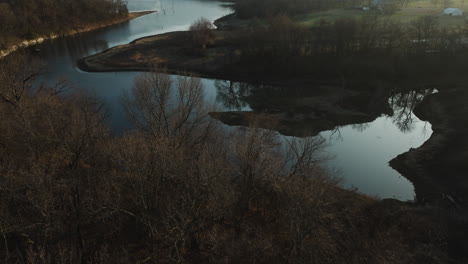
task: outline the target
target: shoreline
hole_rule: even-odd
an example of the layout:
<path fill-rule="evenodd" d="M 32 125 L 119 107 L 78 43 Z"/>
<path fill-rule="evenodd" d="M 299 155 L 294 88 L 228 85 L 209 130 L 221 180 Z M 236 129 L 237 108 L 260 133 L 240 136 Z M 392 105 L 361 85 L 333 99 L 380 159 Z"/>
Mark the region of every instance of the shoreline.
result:
<path fill-rule="evenodd" d="M 286 76 L 274 79 L 270 74 L 262 74 L 256 69 L 246 69 L 239 71 L 237 65 L 238 59 L 236 54 L 229 53 L 229 49 L 237 49 L 236 44 L 229 40 L 232 30 L 248 26 L 249 22 L 238 18 L 235 13 L 231 13 L 215 20 L 213 24 L 217 27 L 214 31 L 217 36 L 214 44 L 210 45 L 203 51 L 204 55 L 194 54 L 190 46 L 189 31 L 176 31 L 142 37 L 125 44 L 111 47 L 99 53 L 77 60 L 76 64 L 79 69 L 88 72 L 130 72 L 134 71 L 145 72 L 155 70 L 154 64 L 167 74 L 190 75 L 202 78 L 227 80 L 288 87 L 306 83 L 311 84 L 343 85 L 345 81 L 347 85 L 386 85 L 390 83 L 395 84 L 391 80 L 383 82 L 377 79 L 370 80 L 362 77 L 343 81 L 340 76 L 328 77 L 313 76 L 312 78 L 301 75 L 297 76 Z M 419 78 L 402 80 L 397 84 L 400 90 L 415 90 L 425 87 L 437 87 L 452 83 L 455 78 L 461 82 L 465 81 L 465 77 L 460 77 L 456 74 L 447 74 L 443 76 L 427 76 L 425 80 Z M 174 55 L 179 56 L 178 60 L 174 60 Z M 177 39 L 182 40 L 182 42 L 173 41 Z M 184 60 L 179 59 L 181 53 Z M 181 37 L 176 35 L 187 35 Z M 167 45 L 171 45 L 170 50 Z M 188 59 L 192 61 L 187 63 Z M 156 48 L 150 46 L 157 46 Z"/>
<path fill-rule="evenodd" d="M 233 65 L 228 50 L 236 47 L 226 38 L 230 31 L 215 30 L 217 35 L 215 43 L 207 48 L 204 56 L 195 55 L 190 52 L 190 34 L 186 31 L 172 32 L 141 38 L 124 45 L 117 46 L 78 61 L 78 66 L 81 70 L 95 72 L 146 71 L 154 69 L 153 65 L 159 65 L 163 71 L 169 74 L 193 74 L 198 77 L 250 82 L 254 84 L 258 83 L 286 87 L 309 86 L 313 84 L 334 84 L 338 86 L 342 85 L 339 80 L 294 78 L 272 79 L 239 69 L 233 70 Z M 453 142 L 453 130 L 459 120 L 463 120 L 464 112 L 468 117 L 468 111 L 460 102 L 453 110 L 450 104 L 452 96 L 457 101 L 468 96 L 460 96 L 456 94 L 463 92 L 459 87 L 456 93 L 451 93 L 449 88 L 450 80 L 454 75 L 442 76 L 422 80 L 401 80 L 396 85 L 402 90 L 426 86 L 439 87 L 439 93 L 427 96 L 420 105 L 416 106 L 415 113 L 421 120 L 429 121 L 433 127 L 433 135 L 420 147 L 399 155 L 390 161 L 390 166 L 396 170 L 414 184 L 418 202 L 423 202 L 431 204 L 438 204 L 442 202 L 444 207 L 453 205 L 452 200 L 468 200 L 468 195 L 458 195 L 461 185 L 468 192 L 468 181 L 464 181 L 462 177 L 458 176 L 453 180 L 441 179 L 435 174 L 444 172 L 430 167 L 435 163 L 454 175 L 458 174 L 449 166 L 455 166 L 462 169 L 462 173 L 468 171 L 460 162 L 455 165 L 443 157 L 438 157 L 446 151 L 446 155 L 456 156 L 458 152 L 463 156 L 464 150 L 456 148 L 452 152 L 440 142 Z M 238 124 L 245 123 L 248 118 L 242 113 L 231 112 L 222 114 L 228 122 Z M 347 83 L 352 86 L 359 86 L 366 83 L 370 88 L 374 83 L 367 80 L 355 80 L 356 83 Z M 219 24 L 225 20 L 236 19 L 232 14 L 219 19 L 215 23 Z M 436 112 L 434 105 L 442 105 L 441 112 Z M 438 193 L 436 198 L 427 198 L 434 193 Z M 468 145 L 460 136 L 456 136 L 464 144 Z M 377 82 L 376 85 L 381 86 L 386 84 Z M 221 113 L 211 113 L 220 117 Z M 460 82 L 465 78 L 457 78 Z M 461 131 L 467 131 L 462 126 Z M 272 125 L 265 123 L 265 127 Z M 440 98 L 441 102 L 436 103 Z"/>
<path fill-rule="evenodd" d="M 430 122 L 433 130 L 431 137 L 421 146 L 399 155 L 390 161 L 390 166 L 410 180 L 414 184 L 418 204 L 427 205 L 438 205 L 445 207 L 463 209 L 468 212 L 468 181 L 464 175 L 468 170 L 467 162 L 468 156 L 468 141 L 466 137 L 468 127 L 464 126 L 468 123 L 468 107 L 465 103 L 468 98 L 468 93 L 461 87 L 438 91 L 438 93 L 426 96 L 423 100 L 414 110 L 415 115 L 422 120 Z"/>
<path fill-rule="evenodd" d="M 465 257 L 468 249 L 468 243 L 466 239 L 468 232 L 468 180 L 466 176 L 468 169 L 468 140 L 466 136 L 468 132 L 468 106 L 466 102 L 468 98 L 468 91 L 463 86 L 449 88 L 428 96 L 416 107 L 414 113 L 422 120 L 426 120 L 432 124 L 433 133 L 429 139 L 420 147 L 399 155 L 391 161 L 389 165 L 413 183 L 417 199 L 415 203 L 418 208 L 439 210 L 441 207 L 445 212 L 444 216 L 447 221 L 446 225 L 449 242 L 448 246 L 452 248 L 454 257 L 461 258 Z"/>
<path fill-rule="evenodd" d="M 223 39 L 224 35 L 230 33 L 227 31 L 222 31 L 216 30 L 217 40 L 222 44 L 215 44 L 215 47 L 210 47 L 205 51 L 216 54 L 213 56 L 206 56 L 200 57 L 196 55 L 190 54 L 190 31 L 176 31 L 143 37 L 132 41 L 127 44 L 112 47 L 99 53 L 77 60 L 77 67 L 81 70 L 88 72 L 121 72 L 138 71 L 145 72 L 154 70 L 154 65 L 158 65 L 160 69 L 169 74 L 186 75 L 193 75 L 197 77 L 211 79 L 221 79 L 262 84 L 281 85 L 288 85 L 289 82 L 268 81 L 264 78 L 259 76 L 253 76 L 247 72 L 245 74 L 237 72 L 233 74 L 226 68 L 227 64 L 223 52 L 230 48 L 230 44 Z M 128 52 L 136 52 L 136 56 L 132 57 L 126 54 L 124 59 L 113 60 L 112 56 L 120 57 L 120 53 L 125 53 Z M 148 49 L 152 44 L 157 46 L 154 50 Z M 141 51 L 151 53 L 141 56 Z M 144 57 L 151 58 L 149 59 L 139 60 Z M 112 62 L 106 62 L 108 58 Z"/>
<path fill-rule="evenodd" d="M 46 36 L 39 37 L 35 39 L 29 40 L 24 40 L 19 43 L 13 45 L 9 48 L 4 50 L 0 50 L 0 59 L 7 56 L 12 53 L 18 50 L 18 49 L 30 47 L 45 42 L 43 41 L 49 40 L 56 39 L 60 37 L 67 36 L 75 35 L 80 33 L 89 32 L 95 30 L 122 23 L 124 23 L 142 16 L 150 14 L 157 11 L 140 11 L 138 12 L 133 12 L 129 13 L 127 17 L 118 18 L 108 22 L 87 26 L 81 29 L 75 30 L 71 30 L 64 34 L 53 34 Z"/>

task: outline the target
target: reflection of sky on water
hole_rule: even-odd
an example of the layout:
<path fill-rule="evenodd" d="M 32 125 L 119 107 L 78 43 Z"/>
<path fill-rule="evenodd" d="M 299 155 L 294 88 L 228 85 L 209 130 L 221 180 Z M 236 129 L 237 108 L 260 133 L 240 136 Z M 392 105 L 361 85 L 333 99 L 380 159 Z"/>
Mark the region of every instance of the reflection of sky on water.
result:
<path fill-rule="evenodd" d="M 343 186 L 350 188 L 356 188 L 361 192 L 370 195 L 385 198 L 395 198 L 403 200 L 413 200 L 414 196 L 414 189 L 411 183 L 388 165 L 389 161 L 412 148 L 416 148 L 423 144 L 429 138 L 432 133 L 431 124 L 418 119 L 412 114 L 413 119 L 413 129 L 410 131 L 402 131 L 394 122 L 394 118 L 384 116 L 377 118 L 374 122 L 368 123 L 366 128 L 362 131 L 362 127 L 357 128 L 353 125 L 341 127 L 338 132 L 332 131 L 321 132 L 321 136 L 329 139 L 330 143 L 326 149 L 327 152 L 336 157 L 328 163 L 331 168 L 338 170 L 339 176 L 343 177 Z"/>
<path fill-rule="evenodd" d="M 53 84 L 61 80 L 67 80 L 70 87 L 78 87 L 95 95 L 102 100 L 109 113 L 109 121 L 114 131 L 120 131 L 128 126 L 123 110 L 120 104 L 120 98 L 124 92 L 131 88 L 133 80 L 139 73 L 133 72 L 89 73 L 81 71 L 75 66 L 77 60 L 117 45 L 125 44 L 138 38 L 146 36 L 180 30 L 186 30 L 192 22 L 203 16 L 213 21 L 218 18 L 231 12 L 229 9 L 223 7 L 221 2 L 210 1 L 178 0 L 174 1 L 170 0 L 153 1 L 139 0 L 129 0 L 129 11 L 146 10 L 157 2 L 160 6 L 167 7 L 171 11 L 153 13 L 124 23 L 74 36 L 48 41 L 39 45 L 41 58 L 48 62 L 46 72 L 38 82 Z M 214 81 L 204 81 L 206 86 L 214 86 Z"/>
<path fill-rule="evenodd" d="M 389 161 L 412 148 L 420 147 L 432 134 L 431 124 L 418 119 L 413 113 L 414 107 L 427 95 L 434 91 L 430 90 L 423 91 L 395 94 L 388 100 L 394 111 L 393 117 L 382 116 L 369 123 L 344 126 L 331 131 L 324 131 L 318 136 L 326 139 L 328 143 L 323 149 L 323 156 L 328 158 L 327 165 L 333 172 L 343 179 L 342 186 L 355 189 L 366 194 L 383 198 L 396 198 L 402 200 L 413 200 L 415 195 L 413 185 L 388 165 Z M 240 110 L 249 111 L 248 104 L 244 106 L 245 101 L 239 103 L 235 100 L 250 94 L 250 90 L 242 90 L 239 85 L 230 85 L 230 82 L 223 82 L 222 85 L 216 85 L 218 94 L 217 99 L 229 107 L 241 105 L 245 108 Z M 239 94 L 230 94 L 237 92 Z"/>
<path fill-rule="evenodd" d="M 159 11 L 161 8 L 161 1 L 159 0 L 128 0 L 127 6 L 130 12 L 145 11 L 149 11 L 147 10 L 154 11 Z"/>

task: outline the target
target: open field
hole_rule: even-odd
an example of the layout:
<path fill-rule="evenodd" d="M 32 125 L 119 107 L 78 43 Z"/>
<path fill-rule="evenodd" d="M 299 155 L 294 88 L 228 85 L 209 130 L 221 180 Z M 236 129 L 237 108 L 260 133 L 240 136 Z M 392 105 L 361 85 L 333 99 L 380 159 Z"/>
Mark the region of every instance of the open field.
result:
<path fill-rule="evenodd" d="M 357 18 L 369 15 L 376 15 L 391 19 L 405 23 L 409 23 L 423 16 L 432 16 L 437 17 L 437 20 L 440 26 L 447 27 L 453 27 L 464 26 L 467 22 L 468 17 L 466 15 L 461 17 L 454 17 L 442 15 L 444 7 L 440 5 L 436 6 L 429 1 L 417 1 L 415 2 L 411 2 L 405 7 L 393 14 L 389 15 L 385 15 L 378 11 L 364 11 L 356 9 L 337 9 L 311 13 L 304 15 L 297 16 L 296 21 L 307 26 L 312 26 L 322 20 L 333 21 L 345 17 Z M 463 9 L 468 6 L 468 4 L 466 5 L 461 1 L 452 1 L 451 7 L 455 7 Z"/>

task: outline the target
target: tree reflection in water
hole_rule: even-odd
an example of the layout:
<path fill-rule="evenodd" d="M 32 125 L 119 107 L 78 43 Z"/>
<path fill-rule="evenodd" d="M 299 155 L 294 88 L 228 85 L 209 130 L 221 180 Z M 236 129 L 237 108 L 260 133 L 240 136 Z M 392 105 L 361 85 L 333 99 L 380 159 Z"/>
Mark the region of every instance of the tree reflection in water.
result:
<path fill-rule="evenodd" d="M 215 85 L 217 92 L 216 101 L 221 103 L 226 109 L 231 110 L 235 110 L 240 111 L 244 108 L 249 106 L 245 99 L 249 96 L 251 92 L 251 88 L 249 84 L 241 82 L 237 82 L 225 80 L 216 80 Z"/>
<path fill-rule="evenodd" d="M 291 111 L 298 105 L 285 103 L 286 98 L 301 98 L 302 95 L 292 93 L 291 89 L 283 89 L 276 87 L 265 86 L 225 80 L 216 80 L 215 85 L 217 92 L 216 100 L 228 111 L 245 111 L 246 107 L 251 111 L 258 112 L 269 112 L 273 108 L 280 112 L 287 112 Z M 394 124 L 404 133 L 412 132 L 416 127 L 415 122 L 418 120 L 413 113 L 414 108 L 428 95 L 437 91 L 434 89 L 422 89 L 405 92 L 392 93 L 388 101 L 394 113 L 391 118 Z M 371 126 L 372 122 L 350 125 L 354 130 L 362 132 Z M 340 139 L 339 129 L 335 128 L 331 135 Z M 286 100 L 289 102 L 294 102 L 297 100 Z M 268 87 L 268 90 L 264 89 Z"/>
<path fill-rule="evenodd" d="M 393 109 L 394 113 L 392 118 L 395 125 L 404 133 L 411 132 L 415 127 L 415 117 L 413 113 L 414 108 L 424 99 L 424 97 L 435 92 L 435 89 L 426 89 L 424 90 L 417 90 L 408 92 L 400 93 L 395 93 L 390 97 L 389 102 Z"/>
<path fill-rule="evenodd" d="M 359 132 L 363 132 L 364 131 L 371 126 L 372 123 L 362 123 L 360 124 L 355 124 L 351 125 L 351 128 Z"/>

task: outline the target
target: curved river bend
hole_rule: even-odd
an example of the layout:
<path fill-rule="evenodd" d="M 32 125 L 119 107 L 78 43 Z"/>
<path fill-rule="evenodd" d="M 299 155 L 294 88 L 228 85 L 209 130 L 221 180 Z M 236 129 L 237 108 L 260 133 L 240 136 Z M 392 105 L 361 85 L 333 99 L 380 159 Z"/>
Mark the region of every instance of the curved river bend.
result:
<path fill-rule="evenodd" d="M 125 44 L 135 39 L 151 35 L 180 30 L 186 30 L 193 21 L 203 16 L 213 21 L 231 12 L 222 2 L 195 0 L 128 0 L 130 11 L 155 10 L 160 11 L 136 19 L 126 23 L 74 36 L 47 41 L 39 45 L 40 52 L 39 56 L 48 63 L 47 71 L 39 81 L 52 84 L 65 79 L 72 88 L 83 89 L 95 95 L 103 101 L 109 114 L 109 122 L 113 131 L 120 132 L 129 127 L 119 100 L 124 92 L 131 88 L 133 80 L 138 72 L 94 73 L 81 72 L 75 65 L 77 60 L 117 45 Z M 324 150 L 326 155 L 335 157 L 326 164 L 343 178 L 343 187 L 356 189 L 365 194 L 382 198 L 396 198 L 402 200 L 412 200 L 414 196 L 414 188 L 410 182 L 388 166 L 388 162 L 397 155 L 419 146 L 428 139 L 432 132 L 430 124 L 422 122 L 414 116 L 411 110 L 393 104 L 397 114 L 393 117 L 383 116 L 368 124 L 341 127 L 335 131 L 326 131 L 319 134 L 330 142 Z M 207 101 L 220 101 L 215 80 L 203 79 Z M 231 109 L 226 105 L 225 110 L 249 110 L 248 104 Z"/>

